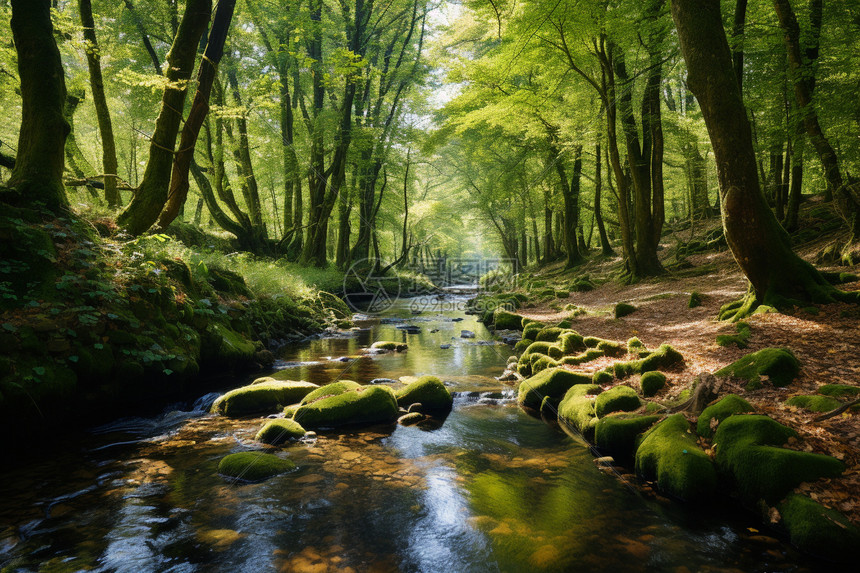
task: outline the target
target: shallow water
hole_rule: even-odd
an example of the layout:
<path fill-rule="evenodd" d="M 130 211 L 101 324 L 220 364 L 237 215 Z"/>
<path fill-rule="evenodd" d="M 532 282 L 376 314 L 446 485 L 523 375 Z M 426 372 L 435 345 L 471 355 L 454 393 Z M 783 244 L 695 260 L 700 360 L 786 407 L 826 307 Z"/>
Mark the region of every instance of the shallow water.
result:
<path fill-rule="evenodd" d="M 203 414 L 217 394 L 201 397 L 193 404 L 175 404 L 158 417 L 122 419 L 65 441 L 0 475 L 0 569 L 27 571 L 248 571 L 335 572 L 405 571 L 445 573 L 499 571 L 789 571 L 832 570 L 802 557 L 783 543 L 759 533 L 756 519 L 724 502 L 719 509 L 697 510 L 647 497 L 596 467 L 590 450 L 555 427 L 527 415 L 512 402 L 513 389 L 492 378 L 502 372 L 510 347 L 492 343 L 486 328 L 456 308 L 464 299 L 451 298 L 441 313 L 434 308 L 413 317 L 414 301 L 401 303 L 382 318 L 360 322 L 362 328 L 348 335 L 312 340 L 285 350 L 277 377 L 325 383 L 339 378 L 360 381 L 433 373 L 444 379 L 456 396 L 454 410 L 443 422 L 409 427 L 389 426 L 322 434 L 316 439 L 270 450 L 296 461 L 297 471 L 257 484 L 235 485 L 216 475 L 217 462 L 227 453 L 261 448 L 252 438 L 263 422 L 260 418 L 234 420 Z M 408 341 L 408 353 L 366 356 L 360 350 L 379 339 Z M 421 333 L 410 334 L 397 326 L 416 325 Z M 475 332 L 476 339 L 459 338 L 463 329 Z"/>

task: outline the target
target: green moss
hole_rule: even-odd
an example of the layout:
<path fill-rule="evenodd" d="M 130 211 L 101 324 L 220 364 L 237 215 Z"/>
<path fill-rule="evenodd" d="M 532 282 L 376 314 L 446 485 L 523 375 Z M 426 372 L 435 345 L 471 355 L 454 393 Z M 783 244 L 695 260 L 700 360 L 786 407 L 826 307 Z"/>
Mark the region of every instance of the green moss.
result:
<path fill-rule="evenodd" d="M 600 394 L 597 398 L 595 404 L 595 413 L 600 418 L 612 412 L 625 411 L 632 411 L 637 409 L 641 406 L 641 402 L 637 393 L 631 387 L 620 385 L 612 388 Z"/>
<path fill-rule="evenodd" d="M 645 357 L 638 360 L 623 362 L 616 362 L 613 366 L 615 377 L 622 378 L 635 374 L 641 374 L 646 372 L 669 368 L 683 361 L 683 356 L 671 346 L 667 344 L 662 344 L 659 348 Z"/>
<path fill-rule="evenodd" d="M 657 371 L 650 371 L 641 375 L 640 384 L 643 396 L 647 398 L 655 395 L 666 385 L 666 375 Z"/>
<path fill-rule="evenodd" d="M 795 431 L 778 423 L 767 416 L 755 415 L 736 415 L 725 419 L 719 426 L 714 436 L 716 448 L 716 462 L 721 473 L 729 477 L 745 501 L 753 503 L 760 499 L 773 504 L 802 482 L 827 477 L 838 477 L 844 469 L 842 462 L 831 457 L 777 447 L 798 436 Z"/>
<path fill-rule="evenodd" d="M 820 313 L 820 309 L 818 307 L 812 306 L 806 306 L 808 307 L 803 307 L 801 310 L 807 314 L 812 315 L 817 315 Z"/>
<path fill-rule="evenodd" d="M 534 342 L 533 340 L 523 338 L 514 345 L 514 350 L 517 352 L 524 352 L 528 347 L 528 346 Z"/>
<path fill-rule="evenodd" d="M 560 398 L 573 386 L 580 384 L 591 384 L 591 377 L 585 374 L 558 368 L 545 370 L 521 382 L 518 391 L 518 403 L 522 406 L 535 409 L 539 408 L 541 402 L 544 396 Z"/>
<path fill-rule="evenodd" d="M 567 356 L 562 359 L 560 363 L 567 365 L 577 365 L 593 361 L 606 355 L 603 350 L 595 349 L 589 349 L 585 352 L 574 356 Z"/>
<path fill-rule="evenodd" d="M 785 405 L 801 408 L 813 412 L 823 413 L 831 411 L 841 406 L 841 402 L 831 396 L 811 395 L 799 395 L 792 397 L 785 401 Z"/>
<path fill-rule="evenodd" d="M 617 319 L 631 314 L 637 310 L 636 306 L 626 303 L 617 303 L 614 308 L 614 317 Z"/>
<path fill-rule="evenodd" d="M 555 342 L 563 332 L 563 329 L 556 327 L 545 327 L 538 332 L 535 341 L 551 342 Z"/>
<path fill-rule="evenodd" d="M 257 433 L 255 439 L 268 444 L 275 445 L 294 439 L 302 438 L 306 432 L 304 428 L 297 422 L 288 418 L 276 419 L 268 421 Z"/>
<path fill-rule="evenodd" d="M 579 384 L 570 388 L 564 395 L 558 406 L 558 414 L 559 422 L 567 425 L 581 434 L 586 440 L 593 441 L 597 419 L 594 408 L 595 396 L 600 394 L 602 388 L 593 384 Z"/>
<path fill-rule="evenodd" d="M 217 323 L 211 323 L 208 328 L 203 338 L 205 342 L 205 348 L 201 348 L 201 354 L 205 362 L 211 364 L 215 363 L 224 365 L 230 368 L 243 367 L 253 362 L 256 349 L 253 343 L 232 329 Z"/>
<path fill-rule="evenodd" d="M 628 353 L 635 354 L 645 351 L 647 351 L 646 345 L 642 341 L 636 337 L 633 337 L 627 340 L 627 349 Z"/>
<path fill-rule="evenodd" d="M 289 471 L 295 468 L 295 464 L 291 461 L 274 455 L 257 452 L 241 452 L 228 455 L 221 459 L 218 466 L 218 473 L 231 478 L 247 482 L 257 482 Z"/>
<path fill-rule="evenodd" d="M 275 381 L 249 385 L 232 390 L 221 396 L 213 403 L 212 412 L 218 413 L 232 417 L 264 412 L 275 412 L 284 406 L 298 402 L 308 394 L 319 387 L 309 382 L 283 381 Z"/>
<path fill-rule="evenodd" d="M 695 308 L 701 306 L 703 301 L 703 295 L 697 291 L 693 291 L 690 296 L 688 303 L 688 308 Z"/>
<path fill-rule="evenodd" d="M 452 409 L 453 399 L 449 391 L 438 377 L 432 376 L 422 376 L 395 392 L 398 405 L 406 408 L 415 403 L 420 403 L 422 412 L 446 412 Z"/>
<path fill-rule="evenodd" d="M 493 321 L 496 329 L 507 330 L 507 329 L 520 330 L 522 329 L 522 316 L 507 311 L 501 308 L 497 308 L 494 313 Z"/>
<path fill-rule="evenodd" d="M 523 338 L 526 339 L 536 340 L 537 334 L 546 326 L 542 323 L 537 321 L 533 321 L 524 325 L 523 332 Z"/>
<path fill-rule="evenodd" d="M 397 342 L 393 341 L 377 341 L 372 344 L 370 348 L 376 350 L 400 352 L 407 350 L 408 346 L 406 343 Z"/>
<path fill-rule="evenodd" d="M 535 375 L 547 369 L 559 366 L 560 362 L 553 359 L 547 356 L 544 356 L 535 354 L 531 356 L 531 371 L 533 375 Z"/>
<path fill-rule="evenodd" d="M 715 373 L 716 376 L 731 376 L 748 381 L 748 389 L 753 389 L 760 386 L 761 376 L 767 376 L 774 386 L 781 387 L 788 385 L 798 376 L 801 364 L 790 350 L 782 348 L 766 348 L 759 351 L 745 356 Z"/>
<path fill-rule="evenodd" d="M 601 450 L 613 456 L 619 460 L 632 460 L 635 453 L 637 437 L 659 420 L 661 416 L 642 416 L 627 414 L 617 414 L 604 417 L 597 421 L 595 429 L 595 445 Z"/>
<path fill-rule="evenodd" d="M 601 351 L 608 356 L 619 356 L 623 354 L 625 350 L 623 345 L 617 342 L 607 340 L 603 340 L 598 343 L 596 348 Z"/>
<path fill-rule="evenodd" d="M 330 396 L 336 396 L 346 392 L 356 390 L 363 387 L 355 381 L 349 380 L 341 380 L 314 389 L 301 399 L 299 405 L 309 404 L 322 398 Z"/>
<path fill-rule="evenodd" d="M 843 515 L 822 505 L 803 495 L 791 494 L 777 508 L 782 517 L 782 524 L 788 532 L 792 544 L 800 550 L 830 561 L 845 563 L 857 563 L 857 549 L 860 545 L 860 530 Z"/>
<path fill-rule="evenodd" d="M 572 326 L 572 321 L 568 319 L 565 319 L 561 321 L 556 325 L 558 328 L 566 329 L 570 329 Z"/>
<path fill-rule="evenodd" d="M 676 414 L 667 418 L 649 430 L 642 438 L 635 455 L 635 466 L 637 474 L 648 480 L 656 480 L 658 488 L 665 493 L 682 500 L 691 502 L 704 501 L 710 498 L 716 490 L 717 480 L 716 472 L 710 459 L 698 445 L 688 422 L 682 414 Z"/>
<path fill-rule="evenodd" d="M 777 313 L 779 312 L 775 307 L 767 305 L 760 305 L 751 313 L 754 315 L 760 314 Z"/>
<path fill-rule="evenodd" d="M 730 416 L 741 413 L 753 412 L 754 408 L 745 400 L 736 394 L 729 394 L 717 402 L 705 408 L 699 416 L 697 420 L 697 433 L 701 436 L 709 439 L 713 438 L 714 432 L 714 427 Z"/>
<path fill-rule="evenodd" d="M 286 418 L 292 418 L 297 410 L 301 404 L 292 404 L 287 406 L 283 409 L 283 413 Z"/>
<path fill-rule="evenodd" d="M 827 384 L 818 388 L 817 392 L 822 395 L 836 397 L 854 397 L 860 395 L 860 387 L 841 384 Z"/>
<path fill-rule="evenodd" d="M 293 418 L 307 428 L 332 427 L 347 425 L 393 422 L 399 417 L 399 410 L 394 392 L 388 386 L 361 386 L 361 387 L 340 392 L 337 388 L 338 393 L 329 393 L 311 402 L 301 404 Z M 319 390 L 328 389 L 326 385 Z"/>
<path fill-rule="evenodd" d="M 614 381 L 614 377 L 613 373 L 607 370 L 601 370 L 595 372 L 592 377 L 593 383 L 600 385 L 606 385 L 611 383 Z"/>
<path fill-rule="evenodd" d="M 749 324 L 743 321 L 740 321 L 735 324 L 737 334 L 733 335 L 718 335 L 716 338 L 716 342 L 719 346 L 726 347 L 734 345 L 742 349 L 747 348 L 749 339 L 751 335 L 751 330 Z"/>
<path fill-rule="evenodd" d="M 572 354 L 572 353 L 585 348 L 583 337 L 574 331 L 569 331 L 561 334 L 558 338 L 557 344 L 560 346 L 564 354 Z"/>
<path fill-rule="evenodd" d="M 528 376 L 532 374 L 532 364 L 543 356 L 548 356 L 556 360 L 562 358 L 563 352 L 559 346 L 553 343 L 538 341 L 529 345 L 519 359 L 518 370 L 523 375 Z"/>

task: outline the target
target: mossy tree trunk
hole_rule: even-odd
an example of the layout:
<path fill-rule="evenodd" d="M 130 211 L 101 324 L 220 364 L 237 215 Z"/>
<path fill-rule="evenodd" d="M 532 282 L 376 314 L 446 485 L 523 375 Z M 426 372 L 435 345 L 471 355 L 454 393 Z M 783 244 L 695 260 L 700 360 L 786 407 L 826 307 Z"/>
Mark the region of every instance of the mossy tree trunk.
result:
<path fill-rule="evenodd" d="M 166 228 L 178 215 L 186 200 L 189 188 L 189 170 L 194 154 L 198 137 L 209 110 L 209 101 L 212 88 L 215 79 L 235 7 L 235 0 L 219 0 L 197 76 L 197 88 L 189 114 L 181 132 L 179 148 L 174 158 L 167 204 L 158 221 L 159 227 Z"/>
<path fill-rule="evenodd" d="M 90 79 L 90 84 L 102 142 L 103 175 L 105 198 L 110 208 L 117 208 L 121 203 L 120 196 L 117 189 L 118 167 L 115 142 L 111 118 L 106 98 L 101 66 L 100 52 L 95 31 L 91 0 L 79 0 L 79 9 L 85 43 Z"/>
<path fill-rule="evenodd" d="M 688 85 L 698 100 L 708 129 L 716 159 L 722 204 L 723 224 L 727 241 L 737 262 L 751 283 L 750 295 L 744 303 L 731 312 L 738 319 L 761 303 L 779 308 L 806 302 L 824 303 L 839 300 L 858 300 L 856 293 L 844 293 L 831 286 L 819 272 L 792 251 L 789 239 L 765 201 L 758 176 L 751 129 L 732 64 L 732 56 L 722 22 L 719 0 L 672 0 L 672 15 L 676 25 L 682 52 L 688 68 Z"/>
<path fill-rule="evenodd" d="M 3 200 L 18 204 L 29 205 L 41 203 L 54 212 L 69 206 L 62 182 L 65 143 L 70 127 L 63 115 L 66 93 L 63 68 L 51 20 L 49 0 L 12 0 L 11 28 L 17 53 L 22 103 L 22 119 L 14 167 L 7 183 L 9 190 L 2 194 Z"/>
<path fill-rule="evenodd" d="M 150 144 L 150 153 L 143 179 L 130 203 L 117 219 L 118 224 L 132 235 L 139 235 L 147 231 L 157 220 L 167 201 L 173 163 L 176 140 L 183 114 L 189 80 L 193 71 L 199 42 L 209 22 L 211 11 L 211 0 L 188 0 L 181 22 L 167 58 L 165 74 L 166 84 L 162 98 L 162 103 Z"/>

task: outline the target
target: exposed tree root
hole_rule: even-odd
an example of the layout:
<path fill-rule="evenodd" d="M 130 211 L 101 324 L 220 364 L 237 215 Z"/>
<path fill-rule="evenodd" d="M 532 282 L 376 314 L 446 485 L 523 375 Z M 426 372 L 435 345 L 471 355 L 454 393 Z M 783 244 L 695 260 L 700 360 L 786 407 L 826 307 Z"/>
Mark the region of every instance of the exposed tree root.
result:
<path fill-rule="evenodd" d="M 800 293 L 796 288 L 789 294 L 779 288 L 779 284 L 771 286 L 761 297 L 750 287 L 746 296 L 739 300 L 731 302 L 721 307 L 718 319 L 734 322 L 747 318 L 752 315 L 769 312 L 790 310 L 795 307 L 806 307 L 812 304 L 829 304 L 841 302 L 847 303 L 860 304 L 860 291 L 842 291 L 833 286 L 827 279 L 832 277 L 823 273 L 815 273 L 804 285 Z"/>

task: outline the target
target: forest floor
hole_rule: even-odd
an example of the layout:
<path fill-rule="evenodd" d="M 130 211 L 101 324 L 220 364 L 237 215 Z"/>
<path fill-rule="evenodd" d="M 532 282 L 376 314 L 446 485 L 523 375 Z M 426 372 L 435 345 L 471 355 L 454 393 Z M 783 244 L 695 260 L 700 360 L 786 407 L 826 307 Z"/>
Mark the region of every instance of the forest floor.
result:
<path fill-rule="evenodd" d="M 523 307 L 518 312 L 524 316 L 552 324 L 568 317 L 571 313 L 558 309 L 572 303 L 588 312 L 573 321 L 573 328 L 583 335 L 623 341 L 636 336 L 651 349 L 666 342 L 681 352 L 685 360 L 683 366 L 667 371 L 667 385 L 654 399 L 671 400 L 688 388 L 699 373 L 714 372 L 747 354 L 768 347 L 788 347 L 801 362 L 801 374 L 791 385 L 780 389 L 767 384 L 758 390 L 746 391 L 743 382 L 729 380 L 720 393 L 735 393 L 747 399 L 757 410 L 798 431 L 801 438 L 795 448 L 834 456 L 844 461 L 848 468 L 841 479 L 802 484 L 797 490 L 844 514 L 856 524 L 860 523 L 860 412 L 850 411 L 821 422 L 812 421 L 818 414 L 783 404 L 787 398 L 801 394 L 814 394 L 819 386 L 826 384 L 860 385 L 860 308 L 845 304 L 819 305 L 817 315 L 800 308 L 789 314 L 773 313 L 754 315 L 747 320 L 752 330 L 747 349 L 716 345 L 716 335 L 736 333 L 734 324 L 715 320 L 721 305 L 742 297 L 747 292 L 747 282 L 728 250 L 686 257 L 695 266 L 709 265 L 716 269 L 712 273 L 695 277 L 666 276 L 629 285 L 608 282 L 589 292 L 571 292 L 569 297 Z M 834 237 L 820 237 L 797 250 L 809 260 Z M 576 273 L 587 271 L 593 276 L 616 269 L 619 261 L 604 259 L 602 263 L 594 263 Z M 615 319 L 611 310 L 617 302 L 631 302 L 638 310 L 623 318 Z M 605 357 L 579 366 L 578 370 L 593 372 L 610 365 L 614 359 Z M 688 302 L 693 291 L 704 294 L 701 306 L 689 309 Z M 560 267 L 548 267 L 535 276 L 550 278 L 562 272 Z M 841 285 L 844 290 L 860 290 L 860 281 Z M 827 270 L 856 272 L 858 268 L 839 267 Z"/>

